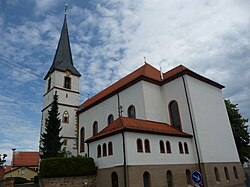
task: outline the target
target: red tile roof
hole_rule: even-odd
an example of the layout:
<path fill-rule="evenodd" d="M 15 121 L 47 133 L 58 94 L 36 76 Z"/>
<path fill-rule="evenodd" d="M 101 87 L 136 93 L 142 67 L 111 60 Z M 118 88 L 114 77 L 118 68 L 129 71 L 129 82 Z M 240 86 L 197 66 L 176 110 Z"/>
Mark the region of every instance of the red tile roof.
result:
<path fill-rule="evenodd" d="M 139 119 L 134 119 L 126 117 L 121 117 L 117 119 L 112 123 L 102 130 L 96 135 L 85 141 L 87 142 L 91 142 L 105 137 L 119 133 L 126 131 L 153 134 L 167 135 L 171 136 L 192 137 L 192 135 L 183 132 L 171 126 L 166 123 L 162 123 L 158 122 L 145 120 Z"/>
<path fill-rule="evenodd" d="M 28 166 L 29 167 L 38 167 L 39 159 L 39 152 L 14 152 L 13 156 L 12 167 Z"/>
<path fill-rule="evenodd" d="M 144 65 L 139 68 L 123 78 L 119 80 L 96 95 L 89 99 L 84 102 L 80 107 L 78 112 L 80 113 L 110 97 L 116 94 L 141 80 L 143 80 L 154 83 L 160 85 L 162 85 L 185 74 L 187 74 L 202 81 L 212 85 L 221 89 L 221 88 L 225 87 L 198 74 L 194 72 L 182 65 L 180 65 L 168 71 L 163 74 L 163 81 L 161 78 L 161 72 L 146 62 Z"/>

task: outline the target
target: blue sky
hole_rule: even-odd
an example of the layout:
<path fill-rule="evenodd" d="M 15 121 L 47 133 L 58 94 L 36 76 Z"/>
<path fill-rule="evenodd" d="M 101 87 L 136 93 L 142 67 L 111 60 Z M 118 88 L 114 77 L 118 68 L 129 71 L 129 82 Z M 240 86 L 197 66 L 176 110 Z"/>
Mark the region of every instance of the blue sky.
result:
<path fill-rule="evenodd" d="M 68 23 L 73 59 L 75 65 L 82 75 L 80 85 L 82 103 L 89 96 L 93 95 L 128 73 L 143 65 L 143 56 L 147 57 L 147 61 L 158 69 L 161 65 L 164 72 L 180 64 L 184 65 L 198 73 L 226 86 L 223 92 L 225 98 L 231 99 L 233 103 L 238 103 L 240 111 L 245 118 L 250 118 L 250 29 L 250 2 L 243 0 L 212 0 L 208 1 L 198 0 L 189 1 L 179 0 L 166 1 L 162 0 L 147 0 L 143 1 L 135 0 L 112 0 L 108 1 L 100 0 L 96 1 L 76 0 L 67 1 L 61 0 L 0 0 L 0 60 L 1 64 L 0 73 L 1 82 L 0 87 L 0 154 L 8 153 L 8 163 L 11 158 L 11 149 L 15 148 L 19 151 L 25 151 L 38 150 L 39 134 L 44 85 L 43 79 L 51 65 L 57 45 L 64 16 L 64 4 L 68 3 Z"/>

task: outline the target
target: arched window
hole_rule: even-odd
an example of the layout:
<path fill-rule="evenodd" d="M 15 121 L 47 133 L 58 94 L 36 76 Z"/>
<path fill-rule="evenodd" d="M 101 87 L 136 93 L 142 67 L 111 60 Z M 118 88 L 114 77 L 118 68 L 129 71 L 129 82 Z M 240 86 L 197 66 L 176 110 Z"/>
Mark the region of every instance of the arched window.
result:
<path fill-rule="evenodd" d="M 183 147 L 181 142 L 178 143 L 179 147 L 179 153 L 181 154 L 185 153 L 183 151 Z"/>
<path fill-rule="evenodd" d="M 85 134 L 85 130 L 83 126 L 80 131 L 80 152 L 84 152 L 84 148 Z"/>
<path fill-rule="evenodd" d="M 186 170 L 186 175 L 187 185 L 192 185 L 192 182 L 191 173 L 189 169 Z"/>
<path fill-rule="evenodd" d="M 144 171 L 143 178 L 144 187 L 150 187 L 151 185 L 150 177 L 150 173 L 146 171 L 145 173 Z"/>
<path fill-rule="evenodd" d="M 185 142 L 184 141 L 184 146 L 185 154 L 189 154 L 188 144 Z"/>
<path fill-rule="evenodd" d="M 107 156 L 107 147 L 105 142 L 103 145 L 103 157 Z"/>
<path fill-rule="evenodd" d="M 108 125 L 112 123 L 114 121 L 114 117 L 111 113 L 108 117 L 107 124 L 108 122 Z"/>
<path fill-rule="evenodd" d="M 97 156 L 98 158 L 101 157 L 101 145 L 98 145 L 97 150 Z"/>
<path fill-rule="evenodd" d="M 130 107 L 129 105 L 128 112 L 128 117 L 130 118 L 134 118 L 135 120 L 136 116 L 136 111 L 134 106 L 132 104 Z"/>
<path fill-rule="evenodd" d="M 48 80 L 48 85 L 47 90 L 48 92 L 51 88 L 51 76 Z"/>
<path fill-rule="evenodd" d="M 96 120 L 93 124 L 93 136 L 97 134 L 98 132 L 98 122 Z"/>
<path fill-rule="evenodd" d="M 239 179 L 237 170 L 235 166 L 233 166 L 233 168 L 235 179 Z"/>
<path fill-rule="evenodd" d="M 217 168 L 216 166 L 214 169 L 214 171 L 215 177 L 217 182 L 220 182 L 220 178 L 218 169 Z"/>
<path fill-rule="evenodd" d="M 164 143 L 161 139 L 159 143 L 160 147 L 160 153 L 165 153 L 165 148 Z"/>
<path fill-rule="evenodd" d="M 113 149 L 112 142 L 109 142 L 108 145 L 108 155 L 113 155 Z"/>
<path fill-rule="evenodd" d="M 167 182 L 167 187 L 173 187 L 173 178 L 172 173 L 169 169 L 166 174 Z"/>
<path fill-rule="evenodd" d="M 66 111 L 65 110 L 63 114 L 62 121 L 64 123 L 69 123 L 69 113 Z"/>
<path fill-rule="evenodd" d="M 178 103 L 175 101 L 171 101 L 169 104 L 169 110 L 171 125 L 177 129 L 181 130 L 181 121 L 178 107 Z"/>
<path fill-rule="evenodd" d="M 230 178 L 229 173 L 227 167 L 224 167 L 224 170 L 227 182 L 228 181 L 230 181 Z"/>
<path fill-rule="evenodd" d="M 171 153 L 171 146 L 169 141 L 166 141 L 166 143 L 167 153 Z"/>
<path fill-rule="evenodd" d="M 118 187 L 118 176 L 116 172 L 112 172 L 111 177 L 112 183 L 112 187 Z"/>
<path fill-rule="evenodd" d="M 143 152 L 143 148 L 142 141 L 141 139 L 137 139 L 137 152 Z"/>
<path fill-rule="evenodd" d="M 145 139 L 144 143 L 145 147 L 145 151 L 146 153 L 150 153 L 150 143 L 148 139 Z"/>

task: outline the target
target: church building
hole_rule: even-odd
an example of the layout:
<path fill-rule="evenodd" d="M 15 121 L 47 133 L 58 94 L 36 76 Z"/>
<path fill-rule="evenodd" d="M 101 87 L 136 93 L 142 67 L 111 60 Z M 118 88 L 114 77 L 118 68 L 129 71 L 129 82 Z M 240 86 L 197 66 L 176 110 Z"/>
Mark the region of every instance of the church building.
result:
<path fill-rule="evenodd" d="M 44 100 L 42 114 L 42 121 L 41 134 L 45 128 L 49 109 L 53 100 L 53 95 L 57 94 L 59 98 L 58 103 L 62 128 L 61 134 L 64 142 L 62 148 L 74 155 L 86 155 L 93 158 L 98 169 L 96 178 L 97 186 L 118 187 L 174 187 L 193 186 L 192 173 L 197 171 L 202 174 L 204 187 L 228 187 L 244 184 L 244 175 L 234 140 L 222 93 L 224 86 L 192 71 L 182 64 L 164 73 L 160 71 L 146 62 L 140 67 L 81 104 L 79 100 L 79 87 L 81 75 L 74 66 L 71 53 L 67 23 L 66 13 L 58 45 L 53 62 L 45 77 Z"/>

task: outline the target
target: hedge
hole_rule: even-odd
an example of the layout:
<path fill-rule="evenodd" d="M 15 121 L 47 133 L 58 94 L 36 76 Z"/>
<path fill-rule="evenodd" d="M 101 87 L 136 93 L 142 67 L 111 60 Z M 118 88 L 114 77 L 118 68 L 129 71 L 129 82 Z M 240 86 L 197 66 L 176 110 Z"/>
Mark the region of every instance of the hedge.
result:
<path fill-rule="evenodd" d="M 55 158 L 48 158 L 41 161 L 40 166 L 40 170 L 39 177 L 60 177 L 79 176 L 83 176 L 96 174 L 97 168 L 95 165 L 93 158 L 77 156 L 78 157 L 61 158 L 63 157 Z"/>

